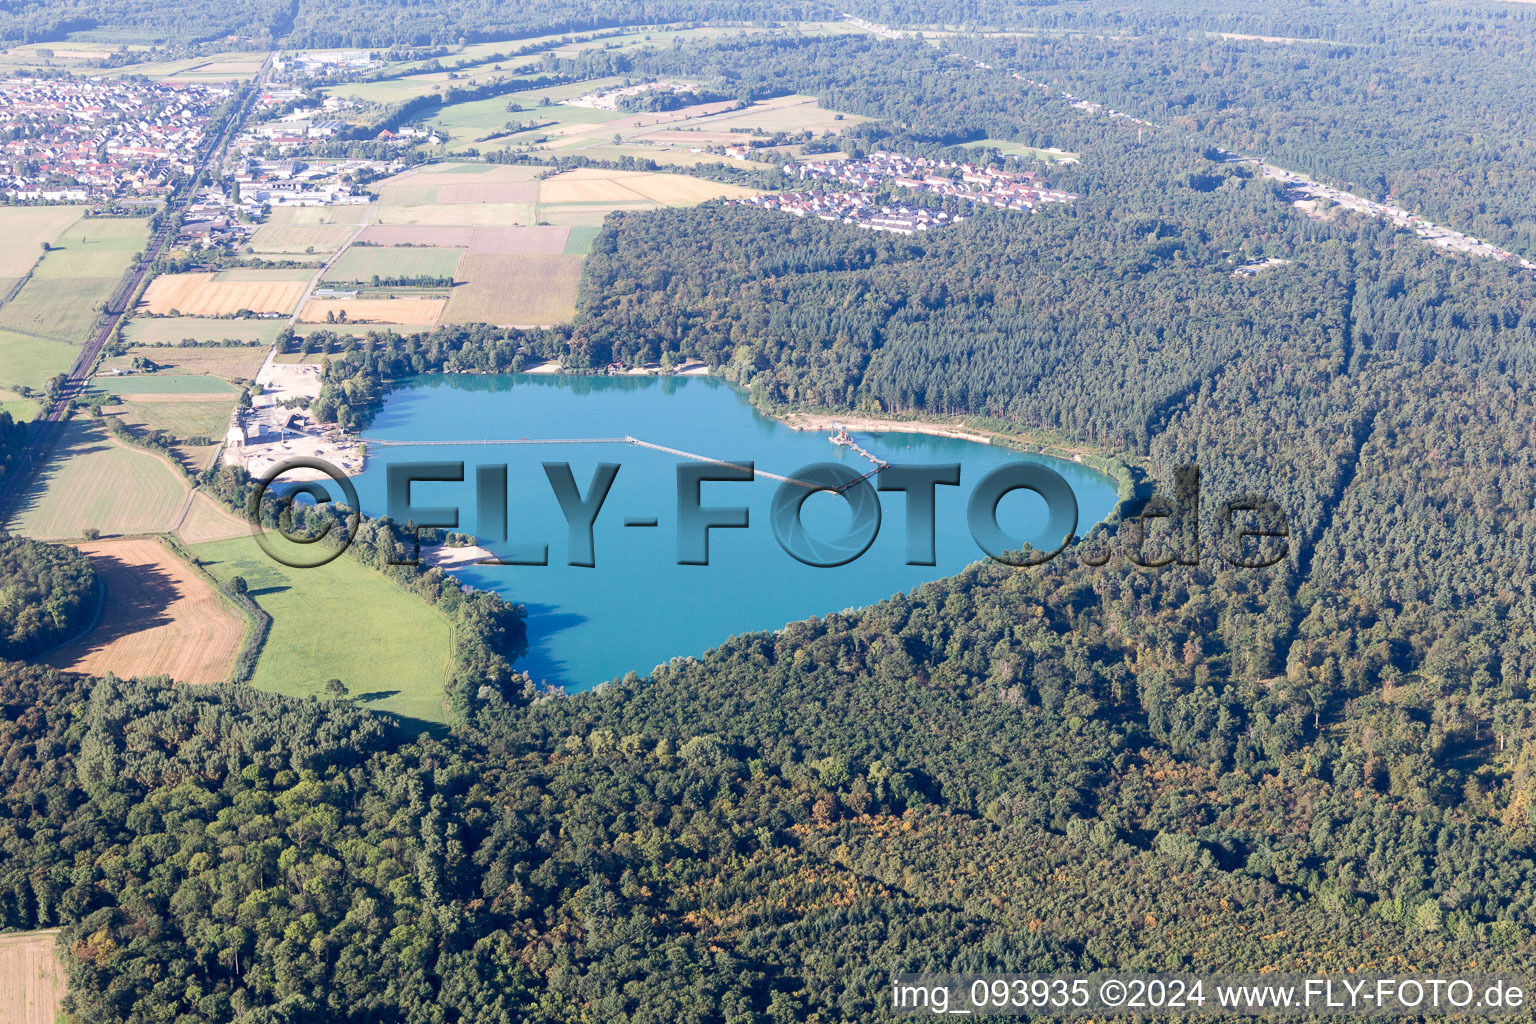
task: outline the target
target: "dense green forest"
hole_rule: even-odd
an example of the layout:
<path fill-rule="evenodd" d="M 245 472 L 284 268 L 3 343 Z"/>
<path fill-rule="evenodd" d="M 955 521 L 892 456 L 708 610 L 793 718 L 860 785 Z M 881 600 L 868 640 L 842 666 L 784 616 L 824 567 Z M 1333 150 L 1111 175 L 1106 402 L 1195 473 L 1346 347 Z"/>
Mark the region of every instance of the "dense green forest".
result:
<path fill-rule="evenodd" d="M 87 557 L 75 549 L 42 543 L 0 532 L 0 658 L 23 659 L 55 645 L 88 626 L 97 606 L 94 571 Z"/>

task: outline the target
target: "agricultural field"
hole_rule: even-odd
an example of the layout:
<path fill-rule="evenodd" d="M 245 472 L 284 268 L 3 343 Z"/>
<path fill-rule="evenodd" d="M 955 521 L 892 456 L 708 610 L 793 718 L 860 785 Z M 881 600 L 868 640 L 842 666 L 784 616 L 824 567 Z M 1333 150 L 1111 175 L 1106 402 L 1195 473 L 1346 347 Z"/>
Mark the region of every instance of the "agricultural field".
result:
<path fill-rule="evenodd" d="M 315 299 L 306 304 L 300 318 L 303 322 L 313 324 L 327 323 L 328 314 L 344 324 L 369 325 L 432 326 L 439 322 L 448 300 L 438 297 L 424 298 L 385 298 Z"/>
<path fill-rule="evenodd" d="M 259 313 L 291 313 L 305 291 L 312 272 L 304 270 L 283 269 L 279 270 L 234 270 L 215 273 L 191 273 L 163 275 L 154 279 L 141 299 L 141 308 L 151 313 L 202 316 L 232 315 L 243 310 Z"/>
<path fill-rule="evenodd" d="M 116 442 L 97 422 L 81 415 L 68 422 L 54 451 L 18 503 L 7 528 L 33 539 L 52 540 L 80 538 L 89 527 L 108 535 L 164 532 L 170 529 L 190 487 L 162 456 Z"/>
<path fill-rule="evenodd" d="M 67 42 L 44 42 L 23 44 L 0 50 L 0 69 L 7 71 L 23 68 L 63 68 L 75 71 L 86 70 L 87 63 L 102 60 L 118 49 L 120 44 L 71 39 Z M 121 44 L 134 51 L 148 51 L 150 46 Z M 39 51 L 50 51 L 48 56 Z"/>
<path fill-rule="evenodd" d="M 437 247 L 411 247 L 355 246 L 348 249 L 325 274 L 322 280 L 328 282 L 369 282 L 375 277 L 390 279 L 429 277 L 452 279 L 463 250 Z"/>
<path fill-rule="evenodd" d="M 344 555 L 317 569 L 292 569 L 270 559 L 250 537 L 194 545 L 192 551 L 216 577 L 225 582 L 238 575 L 246 579 L 250 597 L 274 619 L 251 682 L 259 688 L 286 695 L 324 698 L 326 680 L 339 677 L 361 706 L 429 723 L 446 722 L 444 683 L 448 667 L 451 635 L 447 618 L 377 572 Z"/>
<path fill-rule="evenodd" d="M 560 124 L 601 124 L 626 117 L 624 113 L 558 105 L 560 101 L 579 97 L 587 93 L 623 84 L 624 79 L 614 77 L 532 89 L 443 107 L 426 123 L 448 135 L 447 151 L 451 153 L 478 146 L 482 147 L 487 136 L 504 131 L 508 122 L 557 120 Z M 537 131 L 508 136 L 495 142 L 518 141 L 520 135 L 539 135 Z M 506 107 L 513 102 L 523 105 L 523 111 L 511 112 Z M 551 105 L 542 105 L 547 98 Z"/>
<path fill-rule="evenodd" d="M 487 145 L 561 154 L 577 153 L 597 159 L 616 160 L 626 156 L 667 165 L 689 166 L 726 162 L 726 156 L 708 149 L 746 142 L 763 133 L 791 132 L 836 133 L 865 119 L 821 107 L 812 96 L 794 95 L 756 102 L 744 108 L 731 100 L 697 104 L 671 111 L 634 113 L 602 112 L 608 116 L 599 119 L 568 112 L 588 109 L 561 103 L 535 111 L 541 127 L 480 144 L 482 151 Z"/>
<path fill-rule="evenodd" d="M 569 228 L 564 250 L 565 254 L 579 254 L 584 255 L 590 252 L 592 245 L 600 230 L 599 226 L 577 226 Z"/>
<path fill-rule="evenodd" d="M 54 1024 L 63 1017 L 63 1003 L 66 990 L 66 975 L 57 955 L 58 928 L 38 931 L 0 933 L 0 1024 Z"/>
<path fill-rule="evenodd" d="M 270 341 L 262 345 L 202 346 L 195 347 L 170 345 L 131 347 L 124 355 L 107 358 L 102 364 L 100 372 L 104 374 L 114 370 L 130 368 L 134 358 L 141 357 L 150 360 L 163 369 L 156 372 L 180 375 L 210 375 L 230 381 L 253 380 L 263 361 Z M 211 323 L 229 322 L 216 320 Z"/>
<path fill-rule="evenodd" d="M 0 307 L 0 329 L 32 334 L 73 345 L 83 344 L 89 337 L 97 321 L 102 303 L 108 301 L 121 281 L 119 277 L 92 277 L 43 280 L 34 275 L 12 301 Z"/>
<path fill-rule="evenodd" d="M 120 285 L 124 273 L 148 240 L 147 220 L 102 217 L 78 219 L 62 231 L 14 298 L 0 307 L 0 328 L 76 343 L 85 342 L 102 306 Z"/>
<path fill-rule="evenodd" d="M 68 372 L 81 353 L 76 346 L 62 341 L 8 330 L 0 329 L 0 385 L 23 386 L 40 391 L 50 377 Z"/>
<path fill-rule="evenodd" d="M 265 54 L 239 51 L 188 58 L 132 64 L 93 72 L 100 76 L 118 78 L 139 75 L 159 81 L 199 82 L 212 84 L 250 79 L 259 72 L 265 58 Z"/>
<path fill-rule="evenodd" d="M 152 400 L 127 400 L 113 406 L 104 407 L 103 412 L 115 417 L 132 426 L 148 431 L 164 431 L 180 439 L 199 437 L 222 438 L 227 430 L 235 404 L 234 399 L 216 400 L 185 400 L 176 395 L 174 400 L 162 400 L 170 396 L 151 396 Z"/>
<path fill-rule="evenodd" d="M 250 536 L 251 530 L 250 525 L 226 510 L 206 494 L 197 491 L 193 497 L 184 517 L 175 532 L 184 544 L 197 544 Z"/>
<path fill-rule="evenodd" d="M 327 316 L 355 325 L 428 326 L 437 323 L 485 323 L 518 326 L 562 323 L 572 319 L 582 263 L 606 215 L 617 210 L 646 210 L 751 195 L 752 189 L 676 174 L 584 168 L 540 179 L 537 167 L 449 164 L 408 172 L 376 184 L 375 222 L 364 229 L 356 244 L 343 253 L 325 276 L 331 284 L 417 276 L 452 277 L 456 280 L 444 306 L 434 294 L 402 295 L 399 288 L 359 289 L 359 295 L 345 298 L 312 298 L 299 317 L 307 325 L 326 324 Z"/>
<path fill-rule="evenodd" d="M 375 223 L 383 225 L 425 226 L 451 225 L 478 226 L 513 225 L 533 225 L 536 221 L 536 203 L 476 203 L 442 204 L 434 201 L 420 204 L 380 205 L 375 211 Z"/>
<path fill-rule="evenodd" d="M 104 603 L 92 630 L 49 655 L 46 662 L 57 668 L 96 675 L 112 672 L 122 678 L 165 674 L 177 682 L 194 684 L 227 681 L 247 628 L 246 619 L 224 602 L 210 581 L 180 559 L 163 541 L 153 538 L 137 538 L 78 545 L 91 559 L 104 592 Z"/>
<path fill-rule="evenodd" d="M 180 342 L 189 339 L 205 342 L 259 342 L 269 347 L 282 331 L 283 321 L 276 319 L 257 320 L 249 319 L 238 320 L 223 318 L 134 316 L 127 324 L 124 331 L 125 341 L 134 346 L 179 346 Z M 162 362 L 172 357 L 156 358 L 156 362 Z"/>
<path fill-rule="evenodd" d="M 433 227 L 418 226 L 369 225 L 357 239 L 367 247 L 418 246 L 431 246 L 451 248 L 464 248 L 470 245 L 477 229 L 467 225 L 453 225 Z"/>
<path fill-rule="evenodd" d="M 741 198 L 755 194 L 753 189 L 689 176 L 641 171 L 620 171 L 597 168 L 580 168 L 551 177 L 542 182 L 539 197 L 541 205 L 582 204 L 622 205 L 647 202 L 663 206 L 686 206 L 717 198 Z"/>
<path fill-rule="evenodd" d="M 232 401 L 240 390 L 226 381 L 208 374 L 178 374 L 157 372 L 150 374 L 135 374 L 120 376 L 100 376 L 92 378 L 93 386 L 114 395 L 123 396 L 194 396 L 198 398 L 213 398 L 227 395 Z"/>
<path fill-rule="evenodd" d="M 465 281 L 454 289 L 443 316 L 444 322 L 457 323 L 481 322 L 509 326 L 527 326 L 563 323 L 573 319 L 583 257 L 563 255 L 548 256 L 486 255 L 468 254 L 463 259 L 460 272 Z"/>
<path fill-rule="evenodd" d="M 369 211 L 366 205 L 346 205 L 327 207 L 279 207 L 273 210 L 251 239 L 249 247 L 256 256 L 286 259 L 309 254 L 328 256 L 346 245 L 362 224 L 366 223 Z"/>
<path fill-rule="evenodd" d="M 0 230 L 7 243 L 0 251 L 0 299 L 4 298 L 19 280 L 31 272 L 43 254 L 42 245 L 54 243 L 64 231 L 80 219 L 84 208 L 76 206 L 42 206 L 38 207 L 0 207 Z"/>
<path fill-rule="evenodd" d="M 798 132 L 809 131 L 815 133 L 834 131 L 868 120 L 858 115 L 844 113 L 821 107 L 814 96 L 792 95 L 757 102 L 738 112 L 729 112 L 697 119 L 689 124 L 715 131 L 729 131 Z"/>

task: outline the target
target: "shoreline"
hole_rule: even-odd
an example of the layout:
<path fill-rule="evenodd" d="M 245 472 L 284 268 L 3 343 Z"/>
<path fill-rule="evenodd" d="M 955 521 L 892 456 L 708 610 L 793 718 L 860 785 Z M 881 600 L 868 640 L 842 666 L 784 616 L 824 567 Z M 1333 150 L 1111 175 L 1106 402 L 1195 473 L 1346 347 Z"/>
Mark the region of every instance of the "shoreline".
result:
<path fill-rule="evenodd" d="M 458 546 L 450 546 L 445 544 L 429 545 L 422 543 L 419 554 L 419 561 L 424 564 L 450 571 L 454 569 L 466 567 L 482 561 L 496 559 L 495 554 L 477 544 Z"/>
<path fill-rule="evenodd" d="M 1031 444 L 1040 449 L 1039 454 L 1061 453 L 1067 460 L 1082 464 L 1085 456 L 1110 457 L 1086 448 L 1076 448 L 1020 438 L 996 431 L 928 419 L 904 420 L 862 414 L 845 416 L 837 414 L 792 412 L 784 415 L 764 414 L 796 431 L 831 430 L 840 425 L 851 431 L 870 433 L 914 433 L 1006 447 Z"/>

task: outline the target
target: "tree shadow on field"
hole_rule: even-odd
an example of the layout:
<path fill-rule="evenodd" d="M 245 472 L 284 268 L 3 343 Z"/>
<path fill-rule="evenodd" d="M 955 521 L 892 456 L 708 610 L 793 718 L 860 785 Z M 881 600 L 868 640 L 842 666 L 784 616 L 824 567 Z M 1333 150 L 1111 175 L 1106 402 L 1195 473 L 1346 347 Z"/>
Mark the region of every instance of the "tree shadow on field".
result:
<path fill-rule="evenodd" d="M 68 424 L 53 451 L 42 456 L 44 460 L 15 502 L 14 517 L 18 520 L 40 509 L 54 483 L 63 473 L 67 464 L 75 458 L 109 451 L 113 448 L 97 434 L 92 434 L 89 427 L 73 429 Z"/>
<path fill-rule="evenodd" d="M 90 557 L 105 591 L 104 605 L 98 623 L 88 634 L 53 653 L 46 661 L 54 667 L 65 668 L 95 651 L 105 648 L 120 639 L 174 621 L 166 611 L 181 595 L 172 576 L 158 566 L 128 563 L 108 553 L 94 553 Z"/>
<path fill-rule="evenodd" d="M 267 587 L 248 589 L 247 595 L 254 598 L 286 592 L 292 588 L 287 585 L 277 585 Z"/>
<path fill-rule="evenodd" d="M 372 702 L 382 700 L 399 694 L 403 691 L 396 689 L 394 690 L 380 690 L 359 694 L 356 699 L 360 702 Z"/>

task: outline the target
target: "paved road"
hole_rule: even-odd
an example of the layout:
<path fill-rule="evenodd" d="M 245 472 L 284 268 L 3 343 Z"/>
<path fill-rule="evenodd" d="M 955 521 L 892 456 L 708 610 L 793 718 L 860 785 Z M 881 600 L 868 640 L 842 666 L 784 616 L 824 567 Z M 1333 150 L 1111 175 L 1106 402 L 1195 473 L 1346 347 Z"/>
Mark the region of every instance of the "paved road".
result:
<path fill-rule="evenodd" d="M 165 224 L 145 248 L 143 258 L 129 271 L 109 302 L 106 316 L 99 330 L 83 347 L 59 395 L 34 423 L 29 444 L 15 468 L 0 485 L 0 525 L 4 522 L 10 509 L 59 437 L 68 411 L 70 398 L 77 394 L 89 378 L 96 361 L 124 316 L 129 312 L 129 305 L 153 264 L 171 239 L 172 215 L 167 215 Z M 187 180 L 184 194 L 172 201 L 171 211 L 183 210 L 195 197 L 195 184 L 202 173 L 223 154 L 230 140 L 248 112 L 257 85 L 266 74 L 264 68 L 242 94 L 239 101 L 220 127 L 219 132 Z"/>

